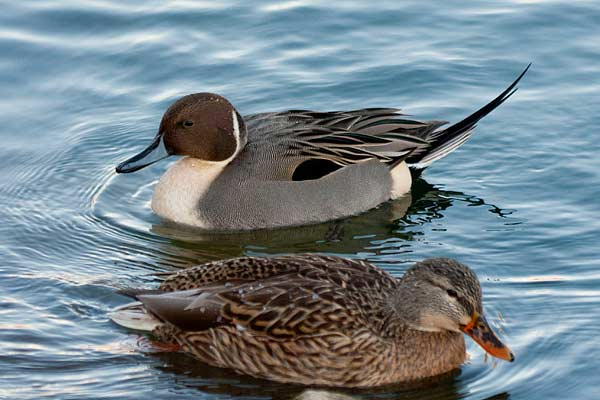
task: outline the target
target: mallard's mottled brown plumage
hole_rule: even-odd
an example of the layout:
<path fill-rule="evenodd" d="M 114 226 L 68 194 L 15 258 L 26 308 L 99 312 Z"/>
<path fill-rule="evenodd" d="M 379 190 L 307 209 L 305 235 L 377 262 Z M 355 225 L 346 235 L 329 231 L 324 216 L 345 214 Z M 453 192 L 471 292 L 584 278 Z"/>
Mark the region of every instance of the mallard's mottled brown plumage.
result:
<path fill-rule="evenodd" d="M 203 362 L 216 366 L 234 369 L 240 373 L 277 381 L 316 385 L 355 387 L 375 386 L 437 375 L 458 367 L 465 360 L 465 342 L 457 324 L 453 331 L 425 326 L 439 296 L 446 296 L 446 284 L 465 297 L 466 306 L 463 313 L 481 312 L 481 293 L 477 279 L 471 270 L 451 260 L 439 259 L 419 263 L 408 271 L 404 278 L 397 280 L 384 271 L 366 262 L 330 256 L 312 255 L 294 255 L 268 258 L 247 257 L 209 263 L 179 272 L 166 278 L 157 292 L 134 291 L 128 292 L 141 302 L 126 306 L 128 310 L 147 310 L 157 321 L 152 332 L 162 341 L 179 343 L 187 351 Z M 443 290 L 422 288 L 420 278 Z M 458 304 L 445 311 L 451 317 Z M 412 303 L 416 300 L 425 302 L 427 307 Z"/>

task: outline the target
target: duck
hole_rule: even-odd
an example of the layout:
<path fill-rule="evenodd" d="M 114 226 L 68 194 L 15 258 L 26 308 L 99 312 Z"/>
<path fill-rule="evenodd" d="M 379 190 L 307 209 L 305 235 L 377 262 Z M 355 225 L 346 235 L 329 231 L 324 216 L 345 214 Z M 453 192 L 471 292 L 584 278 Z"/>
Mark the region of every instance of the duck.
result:
<path fill-rule="evenodd" d="M 330 111 L 290 110 L 279 112 L 268 112 L 242 116 L 226 98 L 214 93 L 197 93 L 184 96 L 176 101 L 166 110 L 154 140 L 145 150 L 116 166 L 116 173 L 131 173 L 171 156 L 183 156 L 168 169 L 155 186 L 151 203 L 152 210 L 164 221 L 209 231 L 236 231 L 277 228 L 313 224 L 344 218 L 370 210 L 387 201 L 399 198 L 409 193 L 414 175 L 419 174 L 433 162 L 446 156 L 469 139 L 477 122 L 513 95 L 517 84 L 529 69 L 529 65 L 512 84 L 491 102 L 461 121 L 442 130 L 447 121 L 419 121 L 410 119 L 395 108 L 368 108 L 346 111 Z"/>
<path fill-rule="evenodd" d="M 118 292 L 136 300 L 118 307 L 109 314 L 110 319 L 118 325 L 152 335 L 157 343 L 170 349 L 185 352 L 204 364 L 233 370 L 240 374 L 278 382 L 305 385 L 355 388 L 380 386 L 429 378 L 455 370 L 466 360 L 465 333 L 493 357 L 512 362 L 516 357 L 492 330 L 484 315 L 481 286 L 475 273 L 468 267 L 453 259 L 433 258 L 415 262 L 401 278 L 395 278 L 385 271 L 365 261 L 318 254 L 297 254 L 268 257 L 243 257 L 206 263 L 163 276 L 158 289 L 122 289 Z"/>

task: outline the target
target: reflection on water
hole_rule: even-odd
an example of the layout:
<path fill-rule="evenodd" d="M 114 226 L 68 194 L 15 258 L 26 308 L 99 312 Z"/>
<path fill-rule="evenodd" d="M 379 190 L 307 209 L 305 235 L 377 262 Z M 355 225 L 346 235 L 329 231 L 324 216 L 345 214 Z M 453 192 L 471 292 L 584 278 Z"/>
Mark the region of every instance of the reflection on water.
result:
<path fill-rule="evenodd" d="M 419 177 L 414 184 L 410 194 L 399 199 L 387 202 L 374 209 L 356 216 L 320 224 L 271 230 L 245 231 L 234 233 L 214 233 L 186 227 L 163 221 L 153 224 L 151 230 L 156 235 L 170 239 L 170 245 L 196 254 L 197 262 L 240 256 L 244 254 L 274 254 L 318 251 L 323 252 L 355 254 L 364 254 L 367 259 L 370 253 L 375 256 L 380 252 L 374 243 L 384 239 L 388 244 L 394 239 L 401 248 L 396 248 L 395 255 L 411 251 L 410 246 L 403 242 L 413 240 L 422 233 L 417 227 L 444 217 L 443 212 L 455 202 L 461 202 L 471 206 L 480 206 L 501 217 L 508 220 L 513 224 L 518 224 L 519 220 L 511 217 L 512 211 L 487 203 L 482 198 L 455 191 L 442 190 Z"/>

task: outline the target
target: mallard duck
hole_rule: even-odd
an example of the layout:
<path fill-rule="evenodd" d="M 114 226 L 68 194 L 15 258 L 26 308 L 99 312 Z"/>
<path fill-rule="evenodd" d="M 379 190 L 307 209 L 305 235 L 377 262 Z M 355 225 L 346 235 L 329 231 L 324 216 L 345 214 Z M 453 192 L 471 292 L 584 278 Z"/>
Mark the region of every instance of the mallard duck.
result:
<path fill-rule="evenodd" d="M 297 384 L 345 387 L 370 387 L 426 378 L 453 370 L 466 360 L 464 332 L 493 356 L 513 362 L 515 356 L 495 335 L 483 315 L 481 287 L 475 273 L 465 265 L 451 259 L 437 258 L 416 262 L 399 280 L 367 262 L 331 256 L 305 254 L 266 258 L 248 257 L 208 263 L 177 272 L 165 278 L 158 290 L 126 290 L 122 292 L 136 298 L 136 302 L 118 308 L 110 315 L 113 321 L 125 327 L 150 332 L 162 343 L 180 345 L 182 349 L 204 363 L 260 378 Z"/>
<path fill-rule="evenodd" d="M 443 121 L 419 121 L 408 119 L 395 108 L 368 108 L 359 110 L 318 112 L 305 110 L 260 113 L 242 117 L 232 104 L 222 96 L 211 93 L 197 93 L 182 97 L 169 107 L 162 118 L 156 137 L 147 149 L 116 167 L 118 173 L 133 172 L 172 155 L 184 156 L 163 175 L 154 190 L 151 206 L 155 213 L 165 220 L 209 230 L 225 231 L 267 228 L 312 224 L 354 215 L 371 209 L 386 201 L 401 197 L 410 190 L 412 183 L 411 170 L 420 171 L 457 148 L 469 138 L 477 122 L 505 101 L 515 92 L 517 84 L 527 68 L 509 87 L 488 104 L 456 124 L 442 130 Z"/>

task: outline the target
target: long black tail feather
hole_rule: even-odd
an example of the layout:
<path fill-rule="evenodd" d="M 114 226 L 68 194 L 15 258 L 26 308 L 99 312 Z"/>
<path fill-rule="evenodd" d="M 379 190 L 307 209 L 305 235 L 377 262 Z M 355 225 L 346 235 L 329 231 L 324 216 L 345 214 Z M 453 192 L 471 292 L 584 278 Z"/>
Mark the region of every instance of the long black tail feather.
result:
<path fill-rule="evenodd" d="M 445 156 L 454 150 L 466 141 L 470 136 L 478 121 L 487 115 L 499 106 L 518 90 L 516 86 L 530 68 L 531 62 L 511 85 L 498 96 L 490 102 L 478 110 L 461 121 L 443 130 L 433 132 L 428 139 L 430 140 L 431 146 L 427 151 L 408 158 L 406 161 L 409 166 L 414 169 L 421 170 L 425 168 L 435 161 Z"/>

